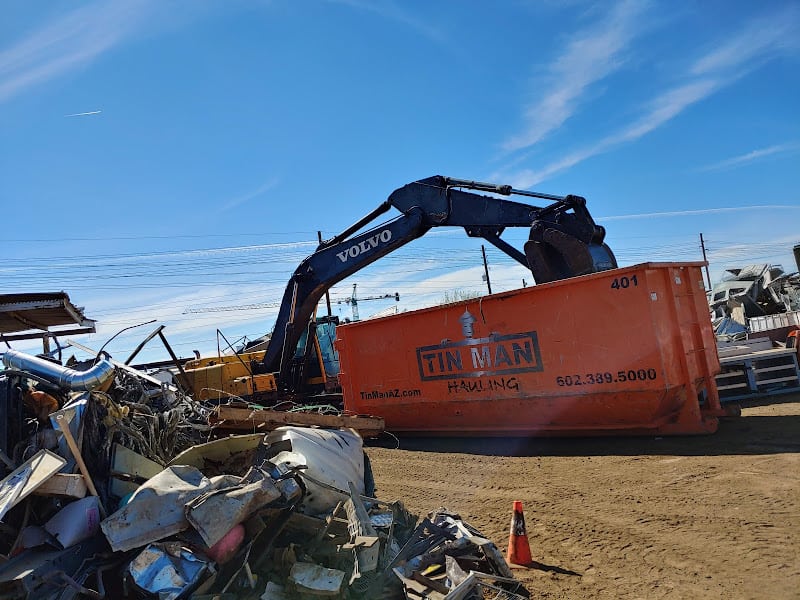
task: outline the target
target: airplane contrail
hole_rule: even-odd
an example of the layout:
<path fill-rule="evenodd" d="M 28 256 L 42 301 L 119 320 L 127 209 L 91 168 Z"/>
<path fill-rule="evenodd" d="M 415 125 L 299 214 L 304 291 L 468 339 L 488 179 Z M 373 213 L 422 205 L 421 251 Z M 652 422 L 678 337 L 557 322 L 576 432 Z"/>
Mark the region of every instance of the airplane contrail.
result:
<path fill-rule="evenodd" d="M 99 114 L 103 111 L 101 110 L 95 110 L 97 111 L 93 111 L 76 113 L 65 115 L 65 117 L 75 117 L 92 115 Z"/>
<path fill-rule="evenodd" d="M 632 219 L 655 218 L 699 215 L 741 211 L 746 211 L 772 209 L 800 209 L 800 206 L 786 205 L 755 205 L 753 206 L 728 207 L 688 210 L 622 215 L 599 217 L 595 218 L 595 221 L 610 221 Z"/>

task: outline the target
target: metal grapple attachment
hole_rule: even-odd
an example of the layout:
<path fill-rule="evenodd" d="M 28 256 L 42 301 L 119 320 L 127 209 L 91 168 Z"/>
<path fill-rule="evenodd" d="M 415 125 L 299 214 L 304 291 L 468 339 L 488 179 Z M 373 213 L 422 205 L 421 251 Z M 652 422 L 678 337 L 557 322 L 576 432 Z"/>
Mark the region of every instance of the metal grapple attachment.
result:
<path fill-rule="evenodd" d="M 612 251 L 603 241 L 605 237 L 605 229 L 595 223 L 585 206 L 585 199 L 578 196 L 567 196 L 563 200 L 543 209 L 532 224 L 529 239 L 524 246 L 526 258 L 535 280 L 539 284 L 616 268 L 617 262 Z"/>

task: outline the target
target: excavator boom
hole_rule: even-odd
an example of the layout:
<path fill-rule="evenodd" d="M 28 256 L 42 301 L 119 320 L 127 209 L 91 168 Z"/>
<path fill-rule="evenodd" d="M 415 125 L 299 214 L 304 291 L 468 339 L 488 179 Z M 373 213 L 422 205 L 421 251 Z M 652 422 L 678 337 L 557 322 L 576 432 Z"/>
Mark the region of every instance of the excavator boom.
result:
<path fill-rule="evenodd" d="M 483 238 L 531 270 L 536 283 L 543 283 L 617 267 L 613 253 L 603 242 L 606 231 L 595 224 L 585 206 L 585 200 L 577 196 L 561 197 L 514 189 L 508 186 L 434 176 L 405 185 L 395 191 L 381 205 L 337 236 L 321 243 L 315 252 L 301 262 L 287 285 L 270 343 L 262 361 L 265 372 L 278 372 L 278 388 L 289 392 L 293 386 L 291 360 L 322 296 L 333 285 L 422 235 L 434 227 L 445 226 L 463 227 L 468 236 Z M 500 237 L 506 227 L 529 227 L 531 233 L 522 253 Z M 540 207 L 465 190 L 474 190 L 504 195 L 516 195 L 551 200 L 551 205 Z M 357 233 L 393 207 L 402 214 L 389 221 L 366 231 Z"/>

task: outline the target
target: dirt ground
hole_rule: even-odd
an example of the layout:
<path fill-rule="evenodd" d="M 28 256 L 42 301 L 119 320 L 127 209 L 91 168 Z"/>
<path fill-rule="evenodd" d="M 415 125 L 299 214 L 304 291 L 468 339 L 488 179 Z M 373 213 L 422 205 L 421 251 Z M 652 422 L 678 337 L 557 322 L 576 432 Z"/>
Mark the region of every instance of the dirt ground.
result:
<path fill-rule="evenodd" d="M 456 512 L 506 552 L 513 500 L 522 500 L 534 565 L 514 569 L 515 576 L 524 582 L 533 597 L 557 599 L 590 598 L 634 599 L 686 598 L 800 598 L 800 394 L 779 403 L 745 408 L 741 417 L 723 421 L 717 434 L 703 437 L 528 440 L 400 440 L 400 448 L 368 447 L 379 499 L 403 501 L 408 509 L 421 516 L 441 506 Z"/>

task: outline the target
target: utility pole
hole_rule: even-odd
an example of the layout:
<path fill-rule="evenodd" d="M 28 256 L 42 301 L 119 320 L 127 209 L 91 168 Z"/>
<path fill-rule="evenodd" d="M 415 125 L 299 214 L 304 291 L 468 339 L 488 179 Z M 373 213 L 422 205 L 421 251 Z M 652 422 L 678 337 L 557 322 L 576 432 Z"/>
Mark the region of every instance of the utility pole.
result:
<path fill-rule="evenodd" d="M 485 246 L 483 244 L 481 247 L 482 252 L 484 269 L 485 273 L 484 277 L 487 284 L 488 292 L 490 294 L 492 294 L 491 284 L 490 281 L 488 267 L 485 250 Z"/>
<path fill-rule="evenodd" d="M 700 240 L 701 248 L 703 256 L 703 259 L 705 263 L 705 270 L 708 288 L 710 290 L 712 289 L 707 258 L 703 235 L 704 234 L 700 233 Z"/>
<path fill-rule="evenodd" d="M 332 310 L 330 297 L 329 292 L 329 290 L 326 290 L 325 294 L 326 300 L 327 305 L 328 317 L 332 317 Z M 322 241 L 322 236 L 321 231 L 318 230 L 318 239 L 321 245 Z"/>

